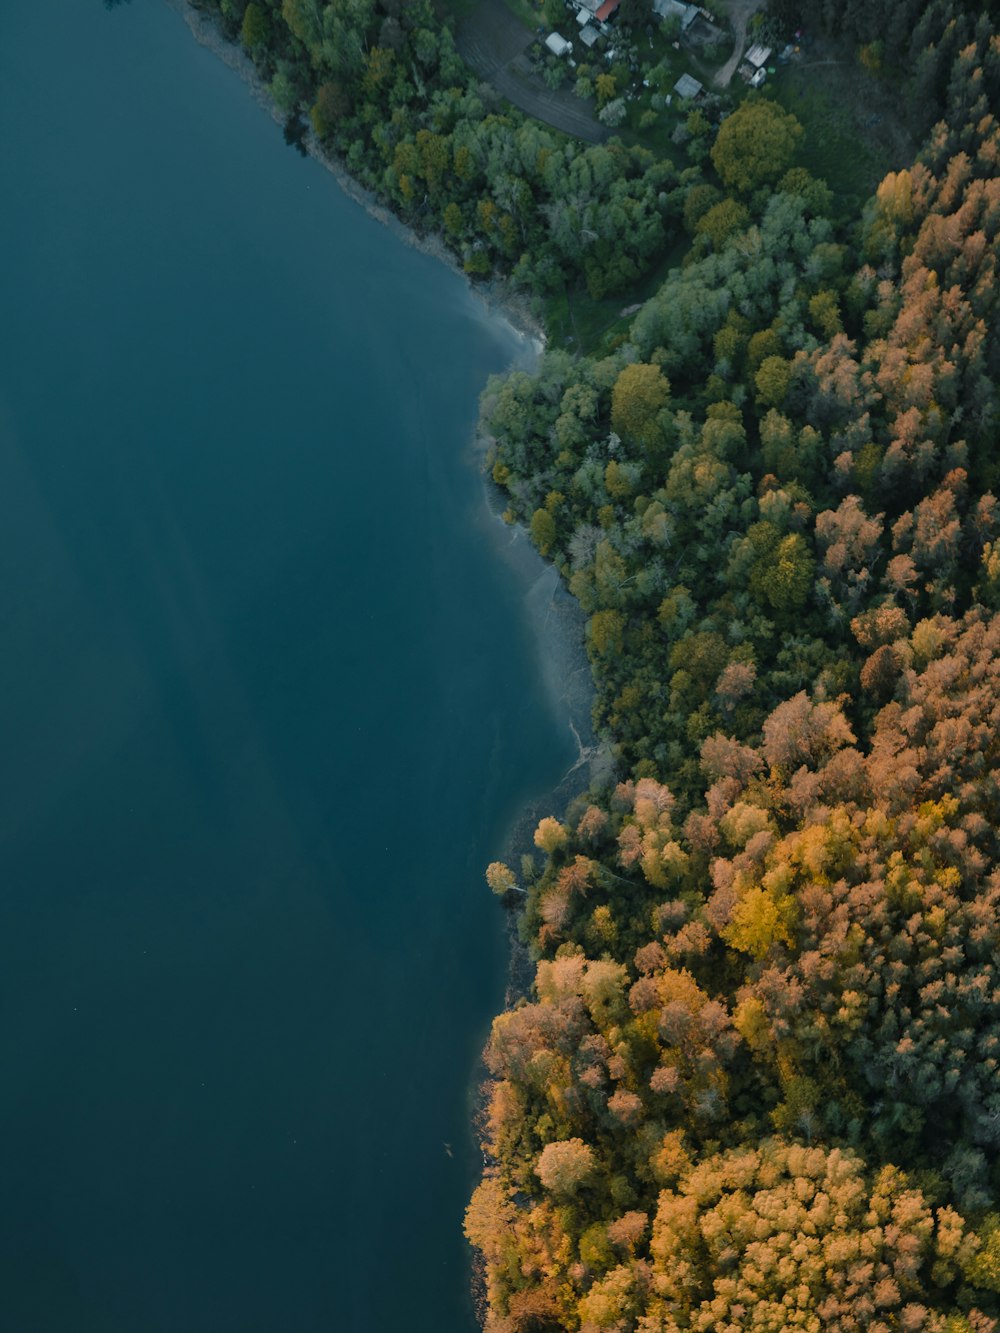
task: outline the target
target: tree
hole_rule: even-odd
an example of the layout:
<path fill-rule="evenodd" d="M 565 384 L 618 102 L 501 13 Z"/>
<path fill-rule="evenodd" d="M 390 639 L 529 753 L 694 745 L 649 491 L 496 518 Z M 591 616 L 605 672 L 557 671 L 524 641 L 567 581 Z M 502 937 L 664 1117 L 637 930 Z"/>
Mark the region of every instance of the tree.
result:
<path fill-rule="evenodd" d="M 535 1170 L 545 1189 L 559 1197 L 572 1196 L 592 1175 L 596 1165 L 593 1149 L 579 1138 L 572 1138 L 568 1140 L 552 1142 L 546 1145 L 538 1159 Z"/>
<path fill-rule="evenodd" d="M 266 43 L 270 38 L 271 30 L 268 12 L 262 5 L 251 0 L 244 14 L 241 32 L 242 41 L 247 48 L 251 50 Z"/>
<path fill-rule="evenodd" d="M 316 53 L 322 36 L 322 10 L 318 0 L 283 0 L 282 14 L 287 25 L 311 52 Z"/>
<path fill-rule="evenodd" d="M 316 101 L 310 112 L 310 117 L 317 135 L 321 138 L 332 137 L 340 121 L 350 113 L 351 107 L 350 95 L 340 82 L 329 81 L 321 84 L 317 92 Z"/>
<path fill-rule="evenodd" d="M 616 95 L 616 80 L 612 74 L 601 73 L 596 76 L 595 86 L 598 108 L 602 108 L 614 99 Z"/>
<path fill-rule="evenodd" d="M 489 864 L 485 873 L 486 881 L 493 893 L 502 898 L 508 893 L 514 891 L 524 892 L 518 889 L 515 876 L 512 870 L 503 862 L 496 861 Z"/>
<path fill-rule="evenodd" d="M 748 194 L 763 185 L 777 181 L 790 164 L 804 132 L 798 120 L 775 103 L 764 99 L 745 102 L 723 122 L 711 151 L 712 161 L 726 186 Z"/>
<path fill-rule="evenodd" d="M 635 363 L 625 366 L 620 372 L 613 387 L 611 417 L 613 429 L 621 436 L 644 442 L 650 441 L 656 435 L 658 415 L 670 399 L 670 384 L 658 365 Z"/>
<path fill-rule="evenodd" d="M 708 209 L 698 221 L 695 228 L 696 234 L 707 236 L 715 250 L 721 249 L 728 239 L 747 225 L 751 216 L 745 206 L 732 199 L 726 199 Z"/>
<path fill-rule="evenodd" d="M 598 117 L 601 123 L 613 128 L 617 128 L 625 118 L 628 109 L 623 98 L 614 98 L 603 105 L 598 113 Z"/>
<path fill-rule="evenodd" d="M 621 655 L 624 644 L 624 621 L 620 612 L 613 609 L 606 609 L 595 612 L 588 624 L 588 642 L 594 653 L 600 658 L 615 658 Z"/>
<path fill-rule="evenodd" d="M 654 1222 L 651 1252 L 657 1279 L 650 1313 L 671 1318 L 659 1327 L 714 1329 L 838 1329 L 845 1333 L 866 1328 L 943 1329 L 946 1325 L 926 1308 L 926 1292 L 956 1282 L 978 1247 L 953 1209 L 932 1207 L 901 1171 L 891 1165 L 870 1177 L 858 1156 L 835 1148 L 810 1148 L 775 1139 L 706 1158 L 687 1173 L 675 1190 L 663 1190 Z"/>
<path fill-rule="evenodd" d="M 564 845 L 567 839 L 568 833 L 566 827 L 553 817 L 549 816 L 543 818 L 539 823 L 534 834 L 535 845 L 545 852 L 551 854 Z"/>
<path fill-rule="evenodd" d="M 533 541 L 542 555 L 547 555 L 555 542 L 557 530 L 555 521 L 551 513 L 546 509 L 538 508 L 532 516 L 530 527 L 531 535 Z"/>
<path fill-rule="evenodd" d="M 779 407 L 784 400 L 791 380 L 791 369 L 787 360 L 781 356 L 773 355 L 765 358 L 756 372 L 754 380 L 758 393 L 758 401 L 766 407 Z"/>

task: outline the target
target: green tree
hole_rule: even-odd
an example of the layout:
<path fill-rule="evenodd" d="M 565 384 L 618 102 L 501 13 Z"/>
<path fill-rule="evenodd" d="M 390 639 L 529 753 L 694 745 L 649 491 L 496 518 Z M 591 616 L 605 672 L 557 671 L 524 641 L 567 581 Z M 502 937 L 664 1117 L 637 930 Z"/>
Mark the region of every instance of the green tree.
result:
<path fill-rule="evenodd" d="M 268 13 L 263 6 L 252 1 L 245 10 L 241 31 L 242 41 L 247 48 L 251 50 L 266 43 L 269 39 L 271 30 Z"/>
<path fill-rule="evenodd" d="M 783 401 L 787 392 L 791 376 L 791 370 L 788 362 L 782 356 L 772 355 L 764 359 L 755 375 L 754 380 L 758 393 L 758 401 L 767 407 L 778 407 Z"/>
<path fill-rule="evenodd" d="M 746 207 L 732 199 L 726 199 L 712 207 L 701 217 L 695 228 L 696 234 L 707 236 L 715 250 L 719 250 L 730 237 L 745 227 L 749 221 L 750 215 Z"/>
<path fill-rule="evenodd" d="M 324 82 L 318 89 L 315 103 L 310 112 L 310 118 L 316 133 L 321 138 L 332 137 L 340 120 L 350 113 L 351 105 L 350 98 L 343 85 L 338 82 Z"/>
<path fill-rule="evenodd" d="M 282 14 L 286 23 L 295 36 L 313 53 L 317 52 L 322 36 L 322 11 L 318 0 L 283 0 Z"/>
<path fill-rule="evenodd" d="M 530 529 L 532 539 L 542 555 L 546 555 L 551 549 L 556 539 L 556 523 L 551 513 L 546 509 L 539 509 L 534 512 L 531 520 Z"/>
<path fill-rule="evenodd" d="M 779 530 L 768 520 L 753 525 L 748 531 L 746 542 L 754 557 L 748 579 L 749 589 L 754 596 L 777 611 L 787 611 L 796 609 L 804 604 L 812 587 L 814 568 L 813 558 L 803 537 L 796 532 L 782 536 Z"/>
<path fill-rule="evenodd" d="M 588 625 L 589 642 L 595 653 L 602 657 L 620 657 L 623 647 L 624 622 L 621 613 L 612 609 L 597 611 L 592 617 Z"/>

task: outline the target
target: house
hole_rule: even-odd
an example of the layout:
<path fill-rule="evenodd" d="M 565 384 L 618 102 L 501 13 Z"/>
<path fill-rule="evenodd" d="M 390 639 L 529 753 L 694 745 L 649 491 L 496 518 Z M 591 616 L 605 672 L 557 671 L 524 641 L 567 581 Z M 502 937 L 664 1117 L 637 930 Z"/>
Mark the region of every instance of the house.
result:
<path fill-rule="evenodd" d="M 674 18 L 679 19 L 682 32 L 686 32 L 699 13 L 698 7 L 692 4 L 683 3 L 683 0 L 653 0 L 653 10 L 661 19 Z"/>
<path fill-rule="evenodd" d="M 588 25 L 581 30 L 580 35 L 580 39 L 587 48 L 592 48 L 601 35 L 594 27 Z"/>
<path fill-rule="evenodd" d="M 703 94 L 703 85 L 689 74 L 683 73 L 674 85 L 674 91 L 681 99 L 690 100 L 695 100 Z"/>
<path fill-rule="evenodd" d="M 563 37 L 559 33 L 553 32 L 546 37 L 545 42 L 546 47 L 554 54 L 559 57 L 566 56 L 572 52 L 572 43 Z"/>
<path fill-rule="evenodd" d="M 609 19 L 617 10 L 620 4 L 620 0 L 604 0 L 595 13 L 596 20 L 600 23 L 606 23 Z"/>
<path fill-rule="evenodd" d="M 753 88 L 759 88 L 764 82 L 767 76 L 766 62 L 772 53 L 772 49 L 761 44 L 756 44 L 747 51 L 738 71 L 740 77 Z"/>

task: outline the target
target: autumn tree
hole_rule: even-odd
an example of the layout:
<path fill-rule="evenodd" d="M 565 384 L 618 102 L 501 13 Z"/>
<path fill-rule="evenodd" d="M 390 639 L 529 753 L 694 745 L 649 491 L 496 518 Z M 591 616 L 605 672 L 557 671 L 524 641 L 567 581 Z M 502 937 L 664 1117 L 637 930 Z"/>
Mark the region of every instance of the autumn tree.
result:
<path fill-rule="evenodd" d="M 650 442 L 655 436 L 659 414 L 669 401 L 670 385 L 659 366 L 639 363 L 624 366 L 614 384 L 611 400 L 611 417 L 613 429 L 621 435 L 642 442 Z"/>
<path fill-rule="evenodd" d="M 857 1156 L 839 1149 L 809 1148 L 774 1139 L 704 1159 L 659 1199 L 650 1249 L 656 1273 L 655 1294 L 648 1307 L 651 1318 L 670 1319 L 672 1327 L 712 1329 L 837 1329 L 846 1332 L 871 1328 L 944 1329 L 943 1317 L 955 1308 L 929 1309 L 927 1291 L 957 1287 L 978 1249 L 977 1241 L 952 1209 L 934 1209 L 899 1169 L 890 1166 L 870 1176 Z"/>
<path fill-rule="evenodd" d="M 776 181 L 788 168 L 803 134 L 803 129 L 795 117 L 770 100 L 761 98 L 746 101 L 722 123 L 711 152 L 712 161 L 725 185 L 742 193 L 749 193 L 761 186 Z"/>
<path fill-rule="evenodd" d="M 546 1145 L 538 1159 L 536 1172 L 544 1188 L 558 1197 L 571 1196 L 592 1176 L 595 1166 L 593 1149 L 577 1137 L 569 1140 L 552 1142 Z"/>

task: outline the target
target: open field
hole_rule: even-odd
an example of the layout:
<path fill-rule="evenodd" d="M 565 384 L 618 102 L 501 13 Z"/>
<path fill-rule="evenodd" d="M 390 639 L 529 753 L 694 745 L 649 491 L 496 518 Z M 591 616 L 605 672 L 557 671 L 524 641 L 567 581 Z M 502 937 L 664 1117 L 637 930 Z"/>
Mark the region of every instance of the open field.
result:
<path fill-rule="evenodd" d="M 799 159 L 814 175 L 826 181 L 836 196 L 842 214 L 856 213 L 886 173 L 912 161 L 917 147 L 904 125 L 891 91 L 838 45 L 816 42 L 804 54 L 804 58 L 781 67 L 775 78 L 766 85 L 767 93 L 798 118 L 807 133 Z"/>

